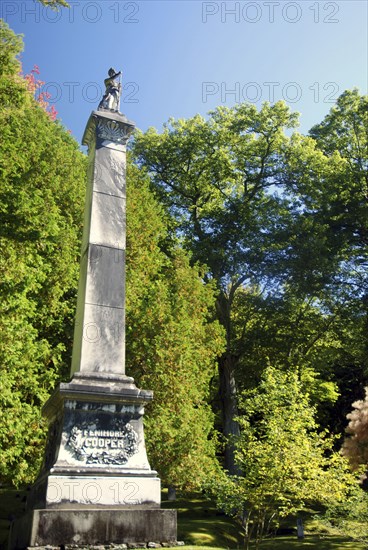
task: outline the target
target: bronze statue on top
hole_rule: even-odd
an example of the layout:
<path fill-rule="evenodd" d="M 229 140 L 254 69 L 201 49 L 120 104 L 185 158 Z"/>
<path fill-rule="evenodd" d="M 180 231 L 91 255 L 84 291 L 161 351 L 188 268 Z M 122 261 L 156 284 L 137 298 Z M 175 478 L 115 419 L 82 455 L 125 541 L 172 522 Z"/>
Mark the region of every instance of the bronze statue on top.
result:
<path fill-rule="evenodd" d="M 98 107 L 98 111 L 103 109 L 118 112 L 119 110 L 119 104 L 121 92 L 121 81 L 117 82 L 117 78 L 121 77 L 121 71 L 117 72 L 111 67 L 108 72 L 108 78 L 104 79 L 105 89 L 106 87 L 105 93 Z"/>

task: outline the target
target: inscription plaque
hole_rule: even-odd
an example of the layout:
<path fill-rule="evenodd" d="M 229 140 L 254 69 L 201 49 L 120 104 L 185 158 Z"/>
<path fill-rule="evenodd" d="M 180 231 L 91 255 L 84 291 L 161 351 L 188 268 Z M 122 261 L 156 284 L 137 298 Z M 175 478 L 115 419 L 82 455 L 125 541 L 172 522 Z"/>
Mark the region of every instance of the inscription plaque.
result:
<path fill-rule="evenodd" d="M 90 425 L 83 423 L 79 425 L 74 425 L 71 431 L 67 442 L 67 446 L 73 453 L 74 457 L 78 460 L 88 464 L 125 465 L 128 459 L 138 452 L 138 435 L 135 431 L 130 423 L 125 423 L 121 422 L 114 430 L 107 430 L 96 428 L 96 424 Z"/>

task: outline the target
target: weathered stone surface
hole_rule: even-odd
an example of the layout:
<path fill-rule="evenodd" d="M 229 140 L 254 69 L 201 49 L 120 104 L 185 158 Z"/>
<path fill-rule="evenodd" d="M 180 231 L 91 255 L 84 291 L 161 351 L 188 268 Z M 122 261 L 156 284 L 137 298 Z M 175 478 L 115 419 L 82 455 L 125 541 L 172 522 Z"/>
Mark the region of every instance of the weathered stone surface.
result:
<path fill-rule="evenodd" d="M 118 197 L 94 191 L 91 212 L 90 243 L 98 245 L 125 248 L 125 240 L 126 224 L 125 215 L 126 207 L 125 198 Z M 124 300 L 122 295 L 121 300 Z"/>
<path fill-rule="evenodd" d="M 160 478 L 152 476 L 110 476 L 59 476 L 51 475 L 47 477 L 46 498 L 46 506 L 49 508 L 63 508 L 77 505 L 92 505 L 97 507 L 117 505 L 130 507 L 143 505 L 153 507 L 160 507 Z"/>
<path fill-rule="evenodd" d="M 101 147 L 95 151 L 93 167 L 94 169 L 94 191 L 119 197 L 125 198 L 126 194 L 126 162 L 123 154 L 121 156 L 121 151 L 117 151 L 113 149 L 104 147 Z"/>
<path fill-rule="evenodd" d="M 89 257 L 85 256 L 82 260 L 83 263 L 88 261 L 88 274 L 87 283 L 85 291 L 85 303 L 88 304 L 123 309 L 123 304 L 122 297 L 125 293 L 124 267 L 125 263 L 125 251 L 124 249 L 91 244 L 89 250 Z M 124 324 L 124 318 L 121 323 Z M 115 345 L 119 345 L 118 341 Z"/>
<path fill-rule="evenodd" d="M 125 186 L 126 154 L 125 143 L 135 126 L 119 113 L 93 112 L 87 125 L 83 143 L 89 146 L 89 165 L 81 259 L 81 270 L 79 286 L 71 374 L 79 372 L 100 372 L 125 374 L 125 257 L 126 235 L 126 203 Z"/>
<path fill-rule="evenodd" d="M 79 372 L 94 373 L 92 372 L 123 374 L 121 366 L 125 360 L 125 311 L 121 308 L 107 307 L 103 305 L 99 304 L 86 303 L 84 307 L 83 318 L 77 316 L 76 323 L 76 331 L 81 330 L 79 348 Z"/>
<path fill-rule="evenodd" d="M 36 510 L 30 513 L 27 518 L 23 520 L 23 529 L 17 529 L 12 542 L 12 548 L 25 548 L 29 539 L 29 546 L 43 546 L 47 544 L 54 546 L 78 544 L 78 547 L 85 545 L 102 545 L 107 543 L 126 544 L 140 542 L 145 542 L 145 546 L 149 541 L 156 540 L 167 541 L 173 543 L 176 538 L 176 510 L 142 509 L 136 507 L 132 509 L 119 510 L 111 509 L 98 509 L 42 510 Z"/>

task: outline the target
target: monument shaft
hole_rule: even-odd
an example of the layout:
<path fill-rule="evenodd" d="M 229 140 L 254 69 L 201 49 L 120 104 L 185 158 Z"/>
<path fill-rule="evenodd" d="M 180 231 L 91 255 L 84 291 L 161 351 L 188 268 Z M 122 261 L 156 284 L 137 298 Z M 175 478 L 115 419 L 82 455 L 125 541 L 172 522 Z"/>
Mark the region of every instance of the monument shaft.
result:
<path fill-rule="evenodd" d="M 71 374 L 78 373 L 107 373 L 121 375 L 125 375 L 125 259 L 126 237 L 126 186 L 125 182 L 126 162 L 126 142 L 135 126 L 121 115 L 96 111 L 91 114 L 82 143 L 89 146 L 89 164 L 85 216 L 81 255 L 81 266 Z"/>

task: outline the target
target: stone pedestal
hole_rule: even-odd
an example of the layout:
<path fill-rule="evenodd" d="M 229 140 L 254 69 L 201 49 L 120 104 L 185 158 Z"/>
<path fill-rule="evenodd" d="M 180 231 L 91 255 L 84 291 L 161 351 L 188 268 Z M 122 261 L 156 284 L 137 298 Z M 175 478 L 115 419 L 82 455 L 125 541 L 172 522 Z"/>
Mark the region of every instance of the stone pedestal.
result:
<path fill-rule="evenodd" d="M 137 543 L 158 542 L 162 541 L 162 533 L 173 533 L 172 543 L 175 544 L 176 536 L 176 512 L 172 510 L 148 509 L 135 508 L 122 511 L 113 509 L 106 510 L 98 509 L 42 510 L 35 510 L 23 519 L 18 532 L 17 548 L 44 546 L 73 545 L 83 546 L 90 545 L 94 546 L 109 543 Z M 165 540 L 170 543 L 170 538 Z"/>
<path fill-rule="evenodd" d="M 152 392 L 138 389 L 131 378 L 125 375 L 125 144 L 135 125 L 119 113 L 107 111 L 94 111 L 89 119 L 83 140 L 89 149 L 89 164 L 84 227 L 81 256 L 81 267 L 70 383 L 61 383 L 44 407 L 43 413 L 49 424 L 49 433 L 43 469 L 29 496 L 27 515 L 12 525 L 10 548 L 49 545 L 56 546 L 68 544 L 95 545 L 110 543 L 174 542 L 176 538 L 176 511 L 160 509 L 160 480 L 155 471 L 150 468 L 145 448 L 143 424 L 144 405 L 153 399 Z"/>
<path fill-rule="evenodd" d="M 49 423 L 49 434 L 43 470 L 32 490 L 28 503 L 29 512 L 20 520 L 13 524 L 10 548 L 21 548 L 46 545 L 59 546 L 64 544 L 93 545 L 111 543 L 176 542 L 176 510 L 160 510 L 160 480 L 155 471 L 151 470 L 147 457 L 144 440 L 143 422 L 144 404 L 152 400 L 152 392 L 137 389 L 132 379 L 125 376 L 92 375 L 88 376 L 76 373 L 70 383 L 61 384 L 43 408 Z"/>
<path fill-rule="evenodd" d="M 32 496 L 32 507 L 62 508 L 70 504 L 101 506 L 119 505 L 124 506 L 140 505 L 160 507 L 160 481 L 155 471 L 151 470 L 147 457 L 144 440 L 143 422 L 144 404 L 153 398 L 151 392 L 138 390 L 130 378 L 123 376 L 119 379 L 102 377 L 87 377 L 76 374 L 70 383 L 61 385 L 43 409 L 50 425 L 44 470 L 34 488 Z"/>

